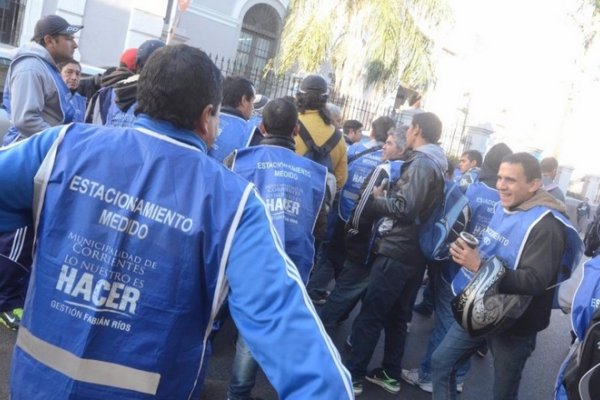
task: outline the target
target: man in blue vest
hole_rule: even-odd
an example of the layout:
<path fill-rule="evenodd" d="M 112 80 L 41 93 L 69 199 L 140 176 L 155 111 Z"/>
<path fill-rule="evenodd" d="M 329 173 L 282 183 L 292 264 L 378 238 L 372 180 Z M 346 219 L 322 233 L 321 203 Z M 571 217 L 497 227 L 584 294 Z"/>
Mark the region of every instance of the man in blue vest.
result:
<path fill-rule="evenodd" d="M 482 163 L 483 157 L 480 151 L 471 149 L 464 152 L 459 159 L 458 168 L 458 172 L 455 176 L 454 179 L 459 185 L 463 192 L 476 180 Z"/>
<path fill-rule="evenodd" d="M 83 122 L 86 108 L 86 98 L 77 92 L 81 79 L 81 64 L 77 61 L 72 59 L 61 63 L 58 65 L 62 77 L 69 90 L 70 94 L 69 99 L 75 111 L 73 122 Z"/>
<path fill-rule="evenodd" d="M 351 382 L 330 339 L 325 335 L 298 276 L 298 270 L 286 256 L 263 203 L 253 186 L 205 155 L 216 136 L 221 96 L 221 73 L 204 52 L 182 44 L 159 49 L 145 67 L 139 79 L 138 114 L 134 127 L 122 129 L 76 124 L 49 129 L 0 152 L 0 229 L 11 229 L 33 223 L 37 232 L 35 263 L 18 338 L 12 358 L 10 397 L 16 399 L 80 398 L 127 399 L 184 399 L 200 397 L 207 358 L 207 342 L 215 315 L 227 297 L 232 318 L 281 399 L 319 398 L 352 399 Z"/>
<path fill-rule="evenodd" d="M 554 157 L 547 157 L 542 159 L 540 163 L 542 172 L 542 180 L 543 188 L 549 193 L 557 199 L 565 203 L 565 195 L 556 182 L 556 178 L 558 171 L 559 164 L 557 159 Z"/>
<path fill-rule="evenodd" d="M 454 261 L 472 274 L 478 271 L 484 260 L 494 256 L 502 261 L 507 270 L 499 286 L 501 293 L 533 296 L 531 302 L 514 324 L 506 330 L 484 336 L 494 358 L 494 376 L 493 399 L 517 399 L 522 370 L 535 347 L 537 333 L 548 327 L 554 294 L 554 285 L 565 277 L 559 276 L 565 268 L 571 270 L 577 262 L 582 250 L 582 244 L 576 230 L 565 216 L 565 206 L 542 189 L 540 164 L 534 156 L 526 153 L 515 153 L 504 158 L 500 166 L 496 185 L 500 200 L 488 227 L 480 234 L 480 249 L 472 249 L 460 239 L 451 245 L 450 253 Z M 478 345 L 455 321 L 433 354 L 432 361 L 433 399 L 456 399 L 456 368 L 476 350 Z M 455 278 L 467 283 L 461 272 Z"/>
<path fill-rule="evenodd" d="M 157 50 L 165 46 L 165 43 L 160 40 L 153 39 L 145 41 L 141 44 L 136 53 L 136 74 L 120 81 L 111 88 L 106 90 L 111 92 L 110 106 L 107 112 L 104 125 L 110 127 L 127 127 L 132 126 L 135 119 L 135 114 L 137 107 L 137 92 L 139 75 L 152 54 Z"/>
<path fill-rule="evenodd" d="M 50 15 L 41 19 L 36 23 L 32 42 L 25 44 L 18 49 L 7 73 L 3 100 L 3 104 L 10 116 L 11 126 L 4 137 L 4 145 L 23 139 L 52 126 L 73 121 L 76 111 L 69 100 L 71 95 L 67 86 L 61 76 L 57 64 L 73 58 L 74 50 L 78 47 L 74 36 L 83 26 L 71 25 L 60 16 Z M 21 226 L 11 232 L 1 231 L 0 238 L 0 290 L 0 323 L 13 330 L 17 328 L 20 321 L 31 260 L 30 254 L 33 237 L 32 226 Z"/>
<path fill-rule="evenodd" d="M 370 255 L 373 238 L 374 224 L 378 221 L 375 216 L 367 212 L 372 192 L 375 187 L 381 186 L 385 179 L 392 185 L 399 177 L 406 149 L 406 131 L 405 126 L 390 130 L 380 155 L 382 162 L 368 174 L 361 187 L 359 197 L 344 230 L 345 258 L 343 268 L 336 280 L 336 285 L 319 314 L 325 326 L 330 327 L 336 326 L 344 321 L 360 299 L 367 287 L 371 261 Z"/>
<path fill-rule="evenodd" d="M 346 120 L 343 124 L 342 131 L 343 129 L 344 139 L 348 147 L 354 144 L 359 142 L 363 139 L 362 132 L 363 124 L 357 120 Z"/>
<path fill-rule="evenodd" d="M 365 179 L 381 161 L 382 148 L 390 130 L 395 124 L 394 120 L 388 117 L 382 116 L 372 121 L 371 136 L 372 140 L 364 144 L 358 143 L 348 148 L 348 177 L 340 192 L 336 204 L 336 210 L 332 210 L 333 214 L 329 216 L 329 224 L 332 231 L 328 240 L 320 245 L 316 264 L 307 287 L 310 296 L 315 304 L 324 304 L 328 296 L 328 287 L 331 280 L 338 277 L 339 273 L 343 269 L 345 248 L 344 239 L 344 226 L 350 216 L 352 210 L 358 199 L 360 189 Z"/>
<path fill-rule="evenodd" d="M 57 64 L 72 58 L 77 45 L 74 36 L 83 26 L 71 25 L 64 19 L 56 15 L 48 15 L 39 20 L 36 24 L 32 42 L 25 44 L 18 49 L 7 72 L 4 95 L 4 106 L 9 113 L 12 125 L 4 138 L 4 145 L 30 136 L 47 128 L 63 123 L 67 123 L 73 121 L 74 111 L 68 100 L 69 91 L 60 74 Z"/>
<path fill-rule="evenodd" d="M 261 127 L 266 136 L 259 145 L 236 151 L 232 159 L 232 170 L 244 178 L 257 185 L 257 189 L 266 204 L 277 232 L 283 243 L 286 253 L 297 267 L 301 280 L 305 283 L 311 268 L 314 255 L 314 240 L 313 231 L 317 217 L 324 201 L 325 194 L 326 168 L 308 159 L 295 154 L 295 144 L 293 136 L 297 134 L 297 111 L 294 104 L 284 99 L 274 99 L 265 106 Z M 228 393 L 228 400 L 251 400 L 251 391 L 254 386 L 258 366 L 241 335 L 239 334 Z M 247 277 L 252 280 L 252 276 Z"/>
<path fill-rule="evenodd" d="M 255 134 L 256 126 L 248 122 L 254 109 L 254 101 L 256 95 L 254 85 L 247 79 L 240 77 L 227 77 L 224 82 L 223 87 L 223 105 L 220 120 L 219 132 L 214 147 L 208 151 L 210 156 L 221 162 L 231 153 L 235 150 L 248 147 L 251 143 Z"/>
<path fill-rule="evenodd" d="M 443 151 L 437 143 L 441 135 L 442 123 L 435 114 L 426 112 L 415 115 L 407 133 L 407 148 L 413 151 L 403 164 L 401 176 L 389 190 L 386 198 L 383 185 L 373 190 L 373 197 L 368 210 L 376 219 L 383 218 L 374 247 L 375 256 L 360 313 L 354 323 L 352 331 L 352 354 L 346 364 L 352 374 L 355 396 L 362 393 L 364 379 L 382 387 L 390 393 L 396 393 L 400 391 L 401 366 L 407 326 L 412 314 L 412 308 L 425 271 L 425 258 L 420 248 L 418 237 L 418 221 L 426 221 L 443 199 L 444 189 L 444 176 L 448 165 Z M 367 373 L 367 369 L 383 328 L 386 336 L 383 362 L 380 367 Z"/>
<path fill-rule="evenodd" d="M 451 306 L 451 300 L 455 297 L 451 285 L 461 267 L 451 260 L 444 260 L 430 267 L 429 270 L 432 289 L 433 305 L 435 310 L 434 325 L 428 344 L 427 349 L 418 369 L 402 370 L 402 379 L 407 382 L 418 387 L 424 391 L 431 393 L 432 389 L 431 368 L 432 370 L 431 356 L 444 337 L 454 321 Z M 491 148 L 486 155 L 477 179 L 466 190 L 471 215 L 466 231 L 477 236 L 488 226 L 499 198 L 496 188 L 497 173 L 503 157 L 513 152 L 505 143 L 498 143 Z M 467 358 L 457 371 L 457 392 L 462 392 L 464 379 L 469 369 L 469 361 Z M 481 339 L 474 338 L 472 343 L 477 344 L 482 343 Z M 484 344 L 478 351 L 484 352 L 486 348 Z"/>

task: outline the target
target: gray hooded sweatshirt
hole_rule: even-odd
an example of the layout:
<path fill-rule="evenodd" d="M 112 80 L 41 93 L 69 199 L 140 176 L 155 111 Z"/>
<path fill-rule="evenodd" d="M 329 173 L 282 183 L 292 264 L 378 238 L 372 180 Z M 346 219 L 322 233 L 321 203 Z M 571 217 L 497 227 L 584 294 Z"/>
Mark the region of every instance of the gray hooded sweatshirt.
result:
<path fill-rule="evenodd" d="M 54 80 L 40 59 L 27 55 L 33 55 L 43 58 L 54 68 L 58 69 L 55 62 L 48 51 L 42 45 L 32 42 L 19 47 L 15 56 L 15 61 L 11 65 L 6 83 L 10 86 L 11 122 L 17 129 L 22 137 L 28 137 L 47 128 L 60 124 L 63 120 L 63 114 L 61 109 L 59 97 Z"/>

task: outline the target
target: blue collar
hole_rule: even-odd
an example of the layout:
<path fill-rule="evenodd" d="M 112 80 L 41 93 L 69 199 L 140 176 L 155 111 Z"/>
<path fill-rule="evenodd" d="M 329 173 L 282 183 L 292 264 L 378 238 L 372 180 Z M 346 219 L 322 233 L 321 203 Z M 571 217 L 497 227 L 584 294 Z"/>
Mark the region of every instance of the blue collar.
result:
<path fill-rule="evenodd" d="M 198 148 L 205 153 L 207 152 L 207 145 L 195 132 L 185 129 L 179 129 L 173 126 L 173 124 L 167 121 L 153 119 L 146 114 L 139 114 L 134 122 L 134 127 L 139 127 L 148 129 L 157 133 L 165 135 L 176 140 Z"/>

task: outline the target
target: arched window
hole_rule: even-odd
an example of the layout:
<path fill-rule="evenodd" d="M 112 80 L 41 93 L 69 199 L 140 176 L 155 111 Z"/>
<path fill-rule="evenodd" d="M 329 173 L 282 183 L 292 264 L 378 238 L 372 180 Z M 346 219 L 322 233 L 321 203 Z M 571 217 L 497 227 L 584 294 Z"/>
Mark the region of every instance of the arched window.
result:
<path fill-rule="evenodd" d="M 262 71 L 269 60 L 274 57 L 281 28 L 282 22 L 276 10 L 271 6 L 264 4 L 257 4 L 249 9 L 244 17 L 242 28 L 239 39 L 236 57 L 236 62 L 240 67 L 249 72 Z"/>

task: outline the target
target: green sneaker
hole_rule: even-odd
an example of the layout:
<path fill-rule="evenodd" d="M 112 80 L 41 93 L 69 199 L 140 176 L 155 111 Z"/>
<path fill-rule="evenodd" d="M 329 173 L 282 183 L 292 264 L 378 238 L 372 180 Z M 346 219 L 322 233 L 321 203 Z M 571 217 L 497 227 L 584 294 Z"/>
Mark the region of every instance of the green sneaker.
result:
<path fill-rule="evenodd" d="M 0 324 L 1 324 L 12 330 L 17 330 L 19 326 L 23 313 L 23 308 L 18 308 L 13 310 L 0 313 Z"/>
<path fill-rule="evenodd" d="M 390 393 L 395 394 L 400 391 L 400 385 L 399 381 L 389 376 L 387 372 L 382 368 L 377 368 L 366 375 L 366 379 L 370 382 L 380 386 L 384 389 Z"/>
<path fill-rule="evenodd" d="M 353 387 L 353 392 L 355 397 L 360 396 L 363 392 L 363 379 L 353 379 L 352 383 Z"/>

